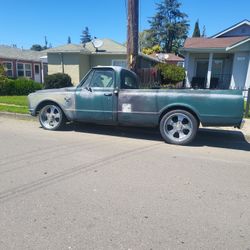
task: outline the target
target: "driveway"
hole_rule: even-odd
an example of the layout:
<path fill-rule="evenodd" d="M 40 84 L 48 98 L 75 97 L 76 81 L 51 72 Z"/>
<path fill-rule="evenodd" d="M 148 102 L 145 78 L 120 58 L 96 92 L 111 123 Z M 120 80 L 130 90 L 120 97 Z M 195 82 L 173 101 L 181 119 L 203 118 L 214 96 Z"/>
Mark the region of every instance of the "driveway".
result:
<path fill-rule="evenodd" d="M 42 130 L 37 122 L 0 117 L 0 249 L 116 249 L 133 249 L 250 249 L 250 145 L 239 131 L 212 130 L 204 129 L 200 130 L 196 140 L 189 146 L 176 146 L 164 144 L 157 130 L 133 128 L 117 128 L 88 125 L 69 125 L 64 131 L 54 132 Z"/>

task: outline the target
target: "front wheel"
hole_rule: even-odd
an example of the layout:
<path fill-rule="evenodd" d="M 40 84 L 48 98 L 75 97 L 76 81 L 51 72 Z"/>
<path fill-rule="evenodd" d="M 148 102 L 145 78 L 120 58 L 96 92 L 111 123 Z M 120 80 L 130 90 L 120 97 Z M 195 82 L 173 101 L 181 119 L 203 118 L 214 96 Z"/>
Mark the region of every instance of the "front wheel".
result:
<path fill-rule="evenodd" d="M 39 114 L 39 121 L 42 127 L 47 130 L 57 130 L 61 128 L 65 123 L 65 117 L 60 107 L 55 104 L 48 104 L 42 108 Z"/>
<path fill-rule="evenodd" d="M 196 118 L 190 113 L 186 111 L 182 110 L 173 110 L 175 111 L 171 111 L 164 115 L 160 122 L 160 131 L 163 138 L 167 143 L 181 145 L 185 145 L 189 143 L 195 138 L 198 128 L 198 122 Z"/>

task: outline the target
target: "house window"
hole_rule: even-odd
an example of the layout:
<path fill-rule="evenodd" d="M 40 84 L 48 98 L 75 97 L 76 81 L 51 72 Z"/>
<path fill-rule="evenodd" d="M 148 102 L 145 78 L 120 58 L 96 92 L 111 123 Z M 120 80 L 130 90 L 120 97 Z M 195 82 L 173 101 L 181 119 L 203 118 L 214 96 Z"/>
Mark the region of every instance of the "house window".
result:
<path fill-rule="evenodd" d="M 177 66 L 185 68 L 184 67 L 184 62 L 177 62 Z"/>
<path fill-rule="evenodd" d="M 3 66 L 5 70 L 7 76 L 9 77 L 13 77 L 13 63 L 11 62 L 3 62 Z"/>
<path fill-rule="evenodd" d="M 30 78 L 32 77 L 31 64 L 25 63 L 18 63 L 17 65 L 17 69 L 18 77 L 25 77 Z"/>
<path fill-rule="evenodd" d="M 40 69 L 39 65 L 35 65 L 35 69 L 34 67 L 35 70 L 35 74 L 40 74 Z"/>
<path fill-rule="evenodd" d="M 112 60 L 112 66 L 119 66 L 125 68 L 127 68 L 127 60 L 122 60 L 118 59 L 120 60 L 117 59 L 116 60 Z"/>

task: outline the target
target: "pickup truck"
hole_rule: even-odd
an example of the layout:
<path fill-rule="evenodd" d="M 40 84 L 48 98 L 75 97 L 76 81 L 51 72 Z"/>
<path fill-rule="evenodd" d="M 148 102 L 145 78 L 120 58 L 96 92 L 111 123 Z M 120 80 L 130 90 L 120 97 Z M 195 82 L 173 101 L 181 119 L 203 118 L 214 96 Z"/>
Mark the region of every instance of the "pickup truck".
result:
<path fill-rule="evenodd" d="M 139 89 L 137 75 L 131 71 L 120 67 L 107 66 L 103 67 L 93 67 L 82 80 L 78 86 L 58 89 L 50 89 L 38 91 L 29 95 L 29 110 L 33 116 L 38 115 L 41 126 L 45 129 L 50 130 L 56 130 L 62 127 L 66 121 L 73 121 L 113 125 L 148 127 L 159 127 L 163 139 L 168 143 L 182 145 L 190 143 L 195 137 L 200 124 L 203 126 L 230 126 L 240 128 L 243 121 L 243 105 L 244 101 L 240 90 L 220 90 L 198 89 Z"/>

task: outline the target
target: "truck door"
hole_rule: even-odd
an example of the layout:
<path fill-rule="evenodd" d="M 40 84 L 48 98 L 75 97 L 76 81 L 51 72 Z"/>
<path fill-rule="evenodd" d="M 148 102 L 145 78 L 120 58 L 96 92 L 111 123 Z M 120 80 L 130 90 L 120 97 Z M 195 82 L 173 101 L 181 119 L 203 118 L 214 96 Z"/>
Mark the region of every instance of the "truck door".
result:
<path fill-rule="evenodd" d="M 116 120 L 116 116 L 117 114 L 116 110 L 117 102 L 117 96 L 114 92 L 115 86 L 115 72 L 113 69 L 103 68 L 96 68 L 91 71 L 88 77 L 82 87 L 77 89 L 76 94 L 76 114 L 77 120 L 91 122 L 95 122 L 111 124 Z"/>

